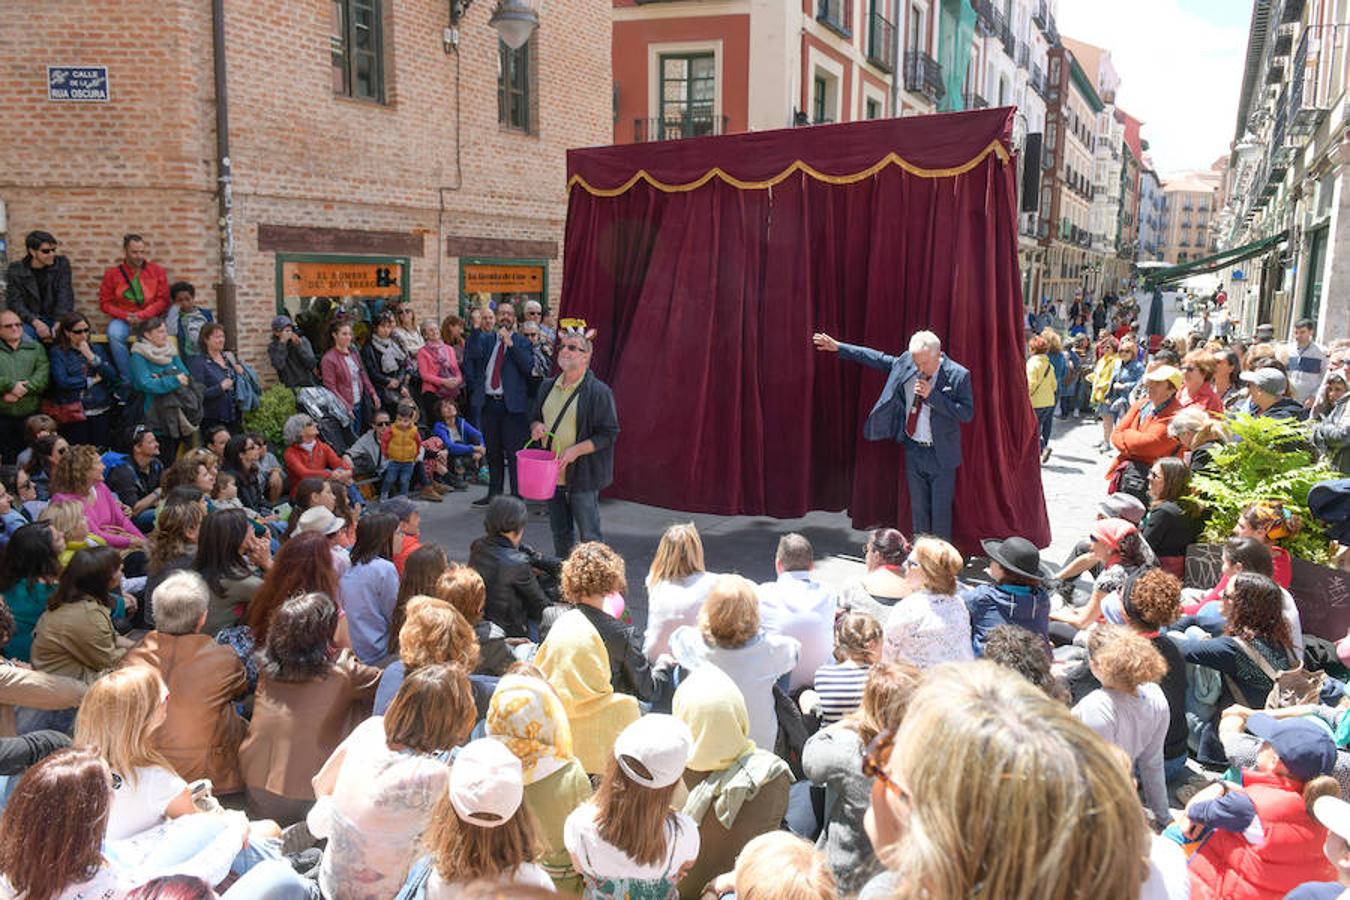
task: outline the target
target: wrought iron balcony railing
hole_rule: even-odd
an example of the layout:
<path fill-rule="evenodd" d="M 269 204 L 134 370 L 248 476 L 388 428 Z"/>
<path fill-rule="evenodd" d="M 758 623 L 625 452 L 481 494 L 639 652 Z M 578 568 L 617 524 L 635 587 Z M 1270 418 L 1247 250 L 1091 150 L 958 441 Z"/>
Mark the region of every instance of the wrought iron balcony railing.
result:
<path fill-rule="evenodd" d="M 663 118 L 638 118 L 634 120 L 634 142 L 637 143 L 726 134 L 729 116 L 717 116 L 707 112 L 690 112 L 682 115 Z"/>
<path fill-rule="evenodd" d="M 889 73 L 894 72 L 895 66 L 895 25 L 879 13 L 874 12 L 869 15 L 868 32 L 868 60 L 875 66 Z"/>
<path fill-rule="evenodd" d="M 945 97 L 945 86 L 942 79 L 942 68 L 939 63 L 923 51 L 909 50 L 905 56 L 904 84 L 907 91 L 921 95 L 933 102 L 937 102 Z"/>

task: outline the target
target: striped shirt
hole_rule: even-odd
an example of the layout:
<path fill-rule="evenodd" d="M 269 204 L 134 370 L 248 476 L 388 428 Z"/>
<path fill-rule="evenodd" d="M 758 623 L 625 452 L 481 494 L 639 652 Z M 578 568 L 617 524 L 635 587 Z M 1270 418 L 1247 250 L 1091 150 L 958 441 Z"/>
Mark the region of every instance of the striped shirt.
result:
<path fill-rule="evenodd" d="M 858 666 L 851 663 L 835 663 L 822 666 L 815 673 L 814 689 L 820 698 L 822 724 L 826 725 L 833 724 L 859 707 L 862 699 L 865 683 L 871 671 L 871 666 Z"/>

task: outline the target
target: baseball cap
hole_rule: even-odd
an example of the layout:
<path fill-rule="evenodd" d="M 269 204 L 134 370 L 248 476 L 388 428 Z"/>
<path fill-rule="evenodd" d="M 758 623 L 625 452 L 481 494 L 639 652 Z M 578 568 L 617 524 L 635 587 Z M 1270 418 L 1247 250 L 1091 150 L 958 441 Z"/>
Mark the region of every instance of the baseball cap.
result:
<path fill-rule="evenodd" d="M 278 315 L 273 318 L 271 324 L 272 331 L 280 331 L 293 326 L 292 320 L 288 317 L 284 315 Z"/>
<path fill-rule="evenodd" d="M 1092 538 L 1106 544 L 1113 550 L 1118 549 L 1122 540 L 1129 534 L 1138 532 L 1135 525 L 1123 519 L 1117 518 L 1107 518 L 1096 522 L 1092 531 Z"/>
<path fill-rule="evenodd" d="M 297 532 L 307 533 L 311 532 L 327 535 L 331 535 L 341 530 L 344 526 L 344 521 L 329 510 L 322 506 L 314 506 L 304 512 L 299 519 L 297 526 Z"/>
<path fill-rule="evenodd" d="M 1148 372 L 1143 376 L 1145 381 L 1160 382 L 1170 382 L 1174 387 L 1179 389 L 1182 385 L 1183 381 L 1183 377 L 1181 371 L 1175 367 L 1170 365 L 1162 365 Z"/>
<path fill-rule="evenodd" d="M 1242 381 L 1252 385 L 1266 393 L 1274 395 L 1280 395 L 1285 391 L 1287 384 L 1286 376 L 1278 369 L 1268 367 L 1241 373 L 1239 377 Z"/>
<path fill-rule="evenodd" d="M 1333 772 L 1337 757 L 1336 746 L 1327 728 L 1302 718 L 1278 720 L 1264 713 L 1255 713 L 1248 718 L 1246 728 L 1252 734 L 1270 744 L 1284 766 L 1295 779 L 1306 782 L 1320 775 L 1328 775 Z"/>
<path fill-rule="evenodd" d="M 668 714 L 647 714 L 623 730 L 615 742 L 613 751 L 619 766 L 628 778 L 646 787 L 660 789 L 675 783 L 682 775 L 691 752 L 693 743 L 692 733 L 685 723 Z"/>
<path fill-rule="evenodd" d="M 1350 843 L 1350 804 L 1341 799 L 1329 796 L 1322 796 L 1315 800 L 1313 806 L 1313 815 L 1317 821 L 1344 840 Z"/>
<path fill-rule="evenodd" d="M 521 762 L 503 743 L 493 738 L 484 738 L 471 742 L 460 749 L 453 762 L 448 787 L 449 799 L 459 818 L 465 822 L 487 828 L 494 828 L 506 823 L 515 815 L 523 800 L 523 778 Z"/>
<path fill-rule="evenodd" d="M 1140 500 L 1132 495 L 1120 492 L 1106 496 L 1098 508 L 1099 512 L 1106 517 L 1120 519 L 1137 526 L 1146 512 L 1146 508 Z"/>

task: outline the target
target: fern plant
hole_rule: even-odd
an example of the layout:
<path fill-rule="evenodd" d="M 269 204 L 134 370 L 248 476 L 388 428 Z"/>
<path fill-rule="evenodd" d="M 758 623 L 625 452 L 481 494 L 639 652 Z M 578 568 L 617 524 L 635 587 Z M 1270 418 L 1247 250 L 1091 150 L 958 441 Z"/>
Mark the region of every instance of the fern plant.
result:
<path fill-rule="evenodd" d="M 286 386 L 278 384 L 271 387 L 261 393 L 259 407 L 244 414 L 244 424 L 250 430 L 263 434 L 274 449 L 280 447 L 283 440 L 283 431 L 286 420 L 296 412 L 296 402 L 294 392 Z"/>
<path fill-rule="evenodd" d="M 1282 544 L 1293 556 L 1321 564 L 1329 562 L 1328 541 L 1319 522 L 1312 517 L 1307 506 L 1308 494 L 1314 485 L 1335 475 L 1325 463 L 1314 461 L 1308 426 L 1295 420 L 1265 418 L 1241 414 L 1228 422 L 1235 439 L 1214 455 L 1211 464 L 1192 479 L 1192 486 L 1204 502 L 1209 516 L 1203 539 L 1218 543 L 1230 536 L 1242 510 L 1259 501 L 1280 501 L 1287 510 L 1301 517 L 1304 527 L 1298 535 Z"/>

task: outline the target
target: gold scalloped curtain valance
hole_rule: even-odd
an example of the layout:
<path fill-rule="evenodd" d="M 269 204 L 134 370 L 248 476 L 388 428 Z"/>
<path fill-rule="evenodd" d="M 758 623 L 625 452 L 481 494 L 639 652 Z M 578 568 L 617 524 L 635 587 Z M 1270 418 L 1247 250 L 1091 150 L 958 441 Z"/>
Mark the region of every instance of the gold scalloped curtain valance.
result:
<path fill-rule="evenodd" d="M 846 185 L 869 179 L 892 167 L 918 178 L 947 178 L 960 176 L 982 165 L 992 154 L 1001 165 L 1010 161 L 1011 110 L 1002 109 L 924 117 L 924 129 L 911 128 L 911 119 L 878 120 L 815 128 L 804 128 L 568 151 L 568 191 L 578 188 L 596 197 L 616 197 L 643 183 L 662 193 L 692 192 L 716 180 L 739 190 L 767 190 L 799 174 L 816 181 L 834 185 Z"/>

